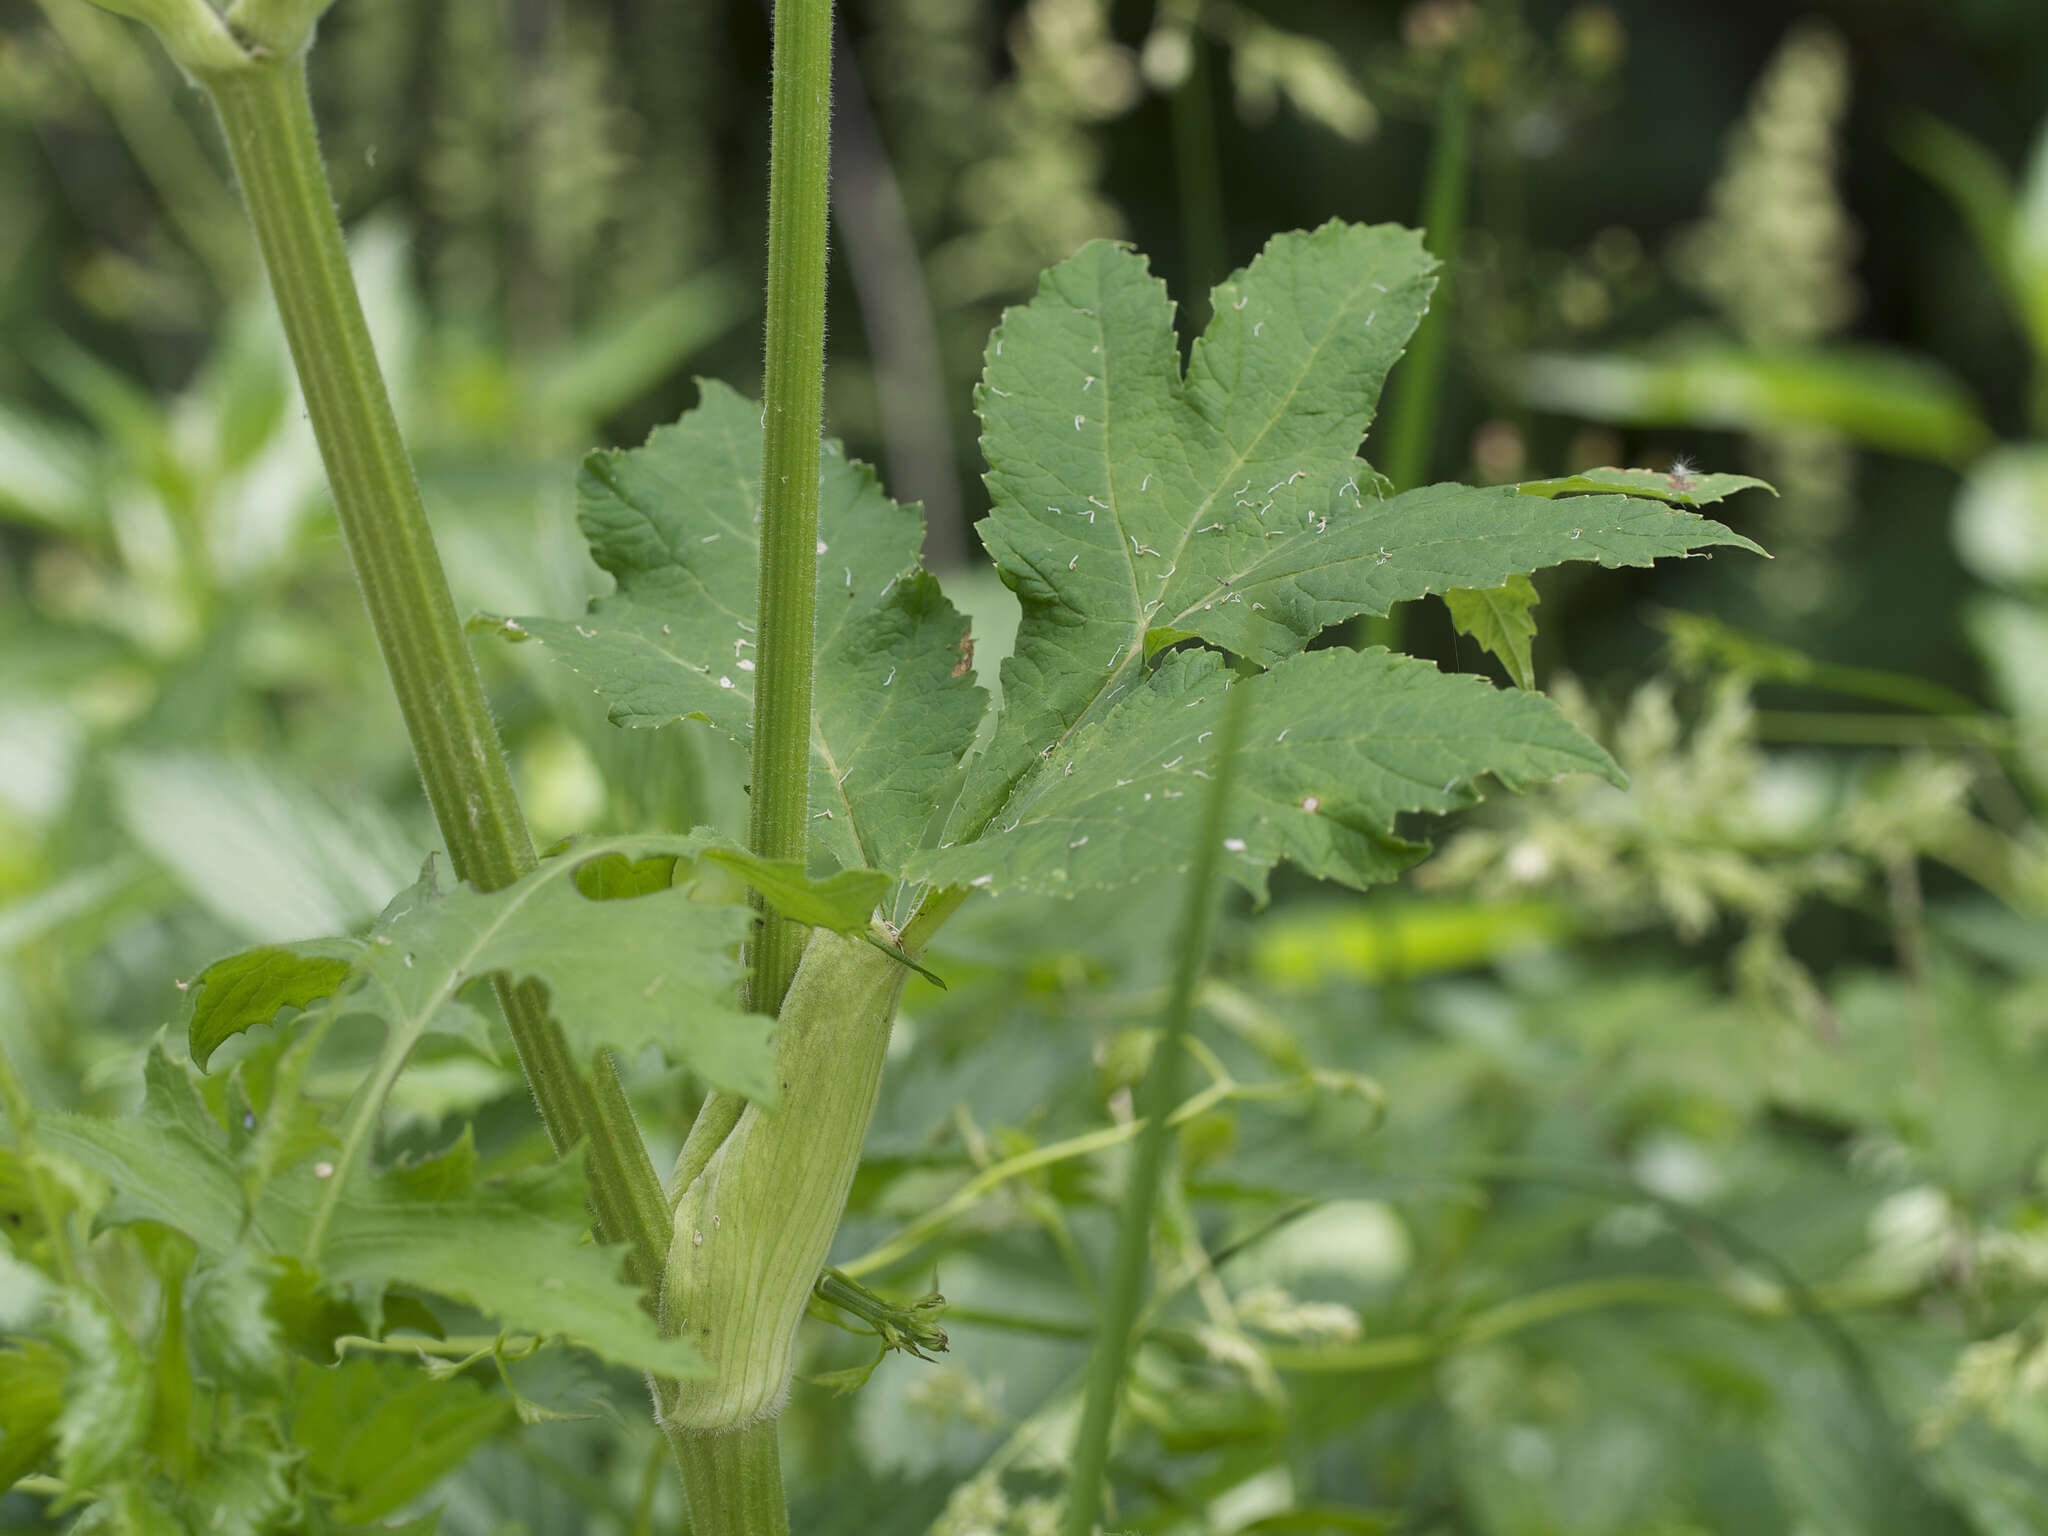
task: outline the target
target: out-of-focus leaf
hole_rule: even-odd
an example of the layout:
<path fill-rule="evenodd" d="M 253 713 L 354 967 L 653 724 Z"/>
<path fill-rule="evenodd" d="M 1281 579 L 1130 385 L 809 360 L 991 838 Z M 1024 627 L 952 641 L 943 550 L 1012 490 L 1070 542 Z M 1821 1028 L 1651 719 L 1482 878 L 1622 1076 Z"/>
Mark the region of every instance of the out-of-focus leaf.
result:
<path fill-rule="evenodd" d="M 2022 174 L 2009 237 L 2011 279 L 2025 325 L 2038 358 L 2048 359 L 2048 120 L 2043 121 Z"/>
<path fill-rule="evenodd" d="M 1516 575 L 1500 587 L 1486 590 L 1454 589 L 1444 595 L 1455 626 L 1499 659 L 1517 688 L 1531 689 L 1535 687 L 1532 649 L 1537 627 L 1532 612 L 1540 600 L 1533 583 L 1526 575 Z"/>
<path fill-rule="evenodd" d="M 1965 461 L 1991 441 L 1991 433 L 1961 385 L 1940 368 L 1916 356 L 1874 348 L 1848 347 L 1766 353 L 1715 344 L 1682 348 L 1651 355 L 1537 353 L 1524 358 L 1513 372 L 1513 390 L 1525 405 L 1544 411 L 1639 427 L 1690 427 L 1753 431 L 1793 425 L 1828 427 L 1880 451 L 1953 463 Z"/>
<path fill-rule="evenodd" d="M 1957 500 L 1953 530 L 1957 550 L 1964 563 L 1978 578 L 1993 586 L 2027 589 L 2048 585 L 2048 444 L 2006 445 L 1987 455 L 1971 468 Z"/>
<path fill-rule="evenodd" d="M 71 429 L 0 404 L 0 515 L 76 535 L 89 529 L 97 517 L 92 451 Z"/>
<path fill-rule="evenodd" d="M 62 1352 L 44 1340 L 23 1338 L 0 1342 L 0 1491 L 12 1486 L 20 1477 L 34 1470 L 56 1446 L 56 1422 L 62 1410 L 68 1364 Z"/>
<path fill-rule="evenodd" d="M 194 1481 L 183 1493 L 187 1517 L 193 1527 L 222 1536 L 265 1536 L 277 1530 L 293 1503 L 291 1472 L 298 1455 L 280 1443 L 277 1430 L 266 1418 L 252 1414 L 224 1427 L 211 1438 Z"/>
<path fill-rule="evenodd" d="M 531 420 L 546 430 L 559 433 L 569 424 L 595 425 L 636 400 L 672 374 L 704 346 L 746 318 L 755 299 L 751 288 L 723 269 L 702 273 L 594 328 L 533 368 L 528 379 Z"/>
<path fill-rule="evenodd" d="M 238 1385 L 266 1384 L 274 1377 L 283 1354 L 280 1329 L 268 1310 L 272 1277 L 266 1265 L 245 1247 L 195 1271 L 187 1294 L 187 1338 L 202 1370 L 221 1382 Z"/>
<path fill-rule="evenodd" d="M 464 1377 L 438 1381 L 408 1367 L 355 1356 L 324 1369 L 301 1363 L 294 1376 L 293 1438 L 304 1454 L 307 1480 L 336 1503 L 335 1517 L 348 1523 L 378 1521 L 423 1492 L 514 1419 L 511 1403 Z"/>
<path fill-rule="evenodd" d="M 378 806 L 364 798 L 344 803 L 316 793 L 281 766 L 193 753 L 154 753 L 119 756 L 112 764 L 116 808 L 131 837 L 221 921 L 253 943 L 289 940 L 347 931 L 369 917 L 417 870 L 418 849 Z"/>
<path fill-rule="evenodd" d="M 1480 904 L 1446 902 L 1399 902 L 1368 905 L 1318 906 L 1277 911 L 1254 931 L 1251 954 L 1254 972 L 1269 983 L 1295 991 L 1322 987 L 1337 979 L 1379 981 L 1467 970 L 1567 936 L 1575 924 L 1568 911 L 1546 903 Z"/>
<path fill-rule="evenodd" d="M 47 1146 L 107 1177 L 113 1196 L 97 1218 L 105 1226 L 141 1220 L 159 1221 L 189 1236 L 205 1253 L 224 1254 L 232 1249 L 243 1223 L 244 1205 L 241 1185 L 222 1130 L 203 1107 L 183 1067 L 156 1049 L 145 1060 L 146 1096 L 139 1112 L 115 1118 L 67 1114 L 39 1118 L 36 1134 Z"/>
<path fill-rule="evenodd" d="M 2011 176 L 1993 153 L 1978 140 L 1932 115 L 1917 114 L 1904 124 L 1896 140 L 1902 156 L 1946 194 L 1959 212 L 1986 267 L 2007 295 L 2016 298 L 2011 265 L 2015 194 Z"/>
<path fill-rule="evenodd" d="M 58 1473 L 70 1486 L 89 1489 L 110 1473 L 126 1469 L 139 1451 L 150 1424 L 151 1376 L 132 1338 L 98 1296 L 69 1288 L 55 1297 L 49 1333 L 70 1358 L 63 1390 L 64 1403 L 56 1421 Z"/>
<path fill-rule="evenodd" d="M 1325 1506 L 1314 1506 L 1263 1517 L 1239 1528 L 1240 1536 L 1348 1536 L 1388 1536 L 1399 1528 L 1398 1517 Z"/>

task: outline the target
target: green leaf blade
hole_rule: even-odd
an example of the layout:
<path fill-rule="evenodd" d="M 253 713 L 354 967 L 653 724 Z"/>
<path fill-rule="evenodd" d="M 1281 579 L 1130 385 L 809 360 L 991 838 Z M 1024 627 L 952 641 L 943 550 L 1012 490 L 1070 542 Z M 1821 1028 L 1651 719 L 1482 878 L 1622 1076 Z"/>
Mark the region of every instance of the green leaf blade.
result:
<path fill-rule="evenodd" d="M 1226 685 L 1252 689 L 1252 717 L 1225 844 L 1225 872 L 1261 899 L 1272 865 L 1287 859 L 1314 875 L 1361 888 L 1394 877 L 1427 851 L 1396 832 L 1401 814 L 1453 810 L 1478 801 L 1477 778 L 1490 775 L 1511 788 L 1576 770 L 1617 777 L 1612 760 L 1539 695 L 1497 690 L 1480 677 L 1445 675 L 1427 663 L 1378 651 L 1332 650 L 1301 654 L 1234 686 L 1220 658 L 1209 652 L 1174 652 L 1114 714 L 1083 729 L 1025 781 L 997 823 L 978 840 L 921 854 L 917 870 L 936 884 L 1056 894 L 1129 884 L 1181 871 L 1188 859 L 1201 779 L 1208 778 Z"/>
<path fill-rule="evenodd" d="M 582 476 L 580 519 L 594 557 L 618 584 L 579 621 L 527 618 L 495 622 L 501 635 L 541 642 L 553 658 L 592 680 L 622 726 L 652 727 L 695 718 L 744 745 L 751 732 L 761 449 L 760 407 L 707 380 L 699 407 L 634 451 L 592 455 Z M 897 869 L 923 833 L 933 799 L 953 773 L 987 705 L 972 676 L 967 623 L 916 565 L 923 533 L 920 513 L 886 498 L 871 471 L 827 443 L 822 468 L 816 648 L 818 663 L 811 785 L 814 843 L 846 868 Z"/>
<path fill-rule="evenodd" d="M 1216 317 L 1180 376 L 1171 302 L 1140 256 L 1100 241 L 1046 273 L 1034 301 L 1008 313 L 991 346 L 979 403 L 994 511 L 981 527 L 984 542 L 1024 608 L 1015 655 L 1004 665 L 1004 716 L 950 820 L 948 837 L 970 837 L 991 818 L 1040 753 L 1128 689 L 1143 658 L 1146 630 L 1176 623 L 1164 616 L 1198 610 L 1221 575 L 1260 559 L 1267 530 L 1300 525 L 1302 507 L 1321 504 L 1364 472 L 1355 459 L 1387 373 L 1426 308 L 1434 265 L 1413 231 L 1332 223 L 1314 232 L 1276 237 L 1256 261 L 1215 290 Z"/>
<path fill-rule="evenodd" d="M 1399 603 L 1458 589 L 1487 590 L 1533 570 L 1583 560 L 1609 567 L 1643 566 L 1717 545 L 1763 553 L 1758 546 L 1723 525 L 1638 494 L 1600 494 L 1551 499 L 1512 485 L 1480 489 L 1446 482 L 1377 501 L 1342 485 L 1321 512 L 1311 510 L 1247 564 L 1218 571 L 1206 585 L 1187 592 L 1185 608 L 1162 611 L 1152 620 L 1267 664 L 1299 651 L 1325 629 L 1363 614 L 1383 614 Z"/>
<path fill-rule="evenodd" d="M 1532 581 L 1525 575 L 1516 575 L 1499 587 L 1485 590 L 1453 589 L 1444 595 L 1455 626 L 1500 660 L 1516 687 L 1527 690 L 1534 688 L 1533 643 L 1537 626 L 1531 612 L 1540 600 Z"/>
<path fill-rule="evenodd" d="M 352 969 L 349 959 L 329 945 L 266 946 L 233 955 L 208 967 L 192 985 L 193 998 L 187 1038 L 193 1062 L 203 1071 L 220 1044 L 250 1028 L 271 1023 L 284 1009 L 302 1009 L 335 993 L 345 983 Z"/>

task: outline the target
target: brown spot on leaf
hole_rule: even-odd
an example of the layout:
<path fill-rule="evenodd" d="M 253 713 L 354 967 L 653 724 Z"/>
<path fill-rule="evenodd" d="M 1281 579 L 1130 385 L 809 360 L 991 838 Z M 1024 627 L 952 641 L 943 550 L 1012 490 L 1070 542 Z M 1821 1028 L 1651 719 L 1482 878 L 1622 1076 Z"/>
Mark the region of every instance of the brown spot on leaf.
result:
<path fill-rule="evenodd" d="M 975 647 L 971 631 L 963 632 L 959 647 L 959 657 L 950 675 L 952 679 L 958 679 L 967 673 L 972 667 Z"/>

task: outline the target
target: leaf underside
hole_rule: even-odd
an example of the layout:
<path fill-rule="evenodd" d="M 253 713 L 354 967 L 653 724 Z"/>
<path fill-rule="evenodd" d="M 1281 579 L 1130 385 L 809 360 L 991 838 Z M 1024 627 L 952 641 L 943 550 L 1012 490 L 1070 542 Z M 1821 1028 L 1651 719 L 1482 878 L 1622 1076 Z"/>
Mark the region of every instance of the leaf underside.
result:
<path fill-rule="evenodd" d="M 1537 628 L 1532 612 L 1541 600 L 1529 576 L 1517 574 L 1498 587 L 1483 590 L 1451 589 L 1444 597 L 1456 628 L 1499 659 L 1517 688 L 1534 689 L 1533 643 Z"/>

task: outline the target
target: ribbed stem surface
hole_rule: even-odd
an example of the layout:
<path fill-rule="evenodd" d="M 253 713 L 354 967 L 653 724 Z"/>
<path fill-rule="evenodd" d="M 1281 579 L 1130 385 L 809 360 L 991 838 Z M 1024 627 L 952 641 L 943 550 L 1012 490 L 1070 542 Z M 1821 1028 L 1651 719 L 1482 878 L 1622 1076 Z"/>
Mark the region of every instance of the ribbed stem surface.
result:
<path fill-rule="evenodd" d="M 323 166 L 302 61 L 284 57 L 207 75 L 274 294 L 332 489 L 341 527 L 406 726 L 427 795 L 457 875 L 486 892 L 510 884 L 535 866 L 533 848 L 489 707 L 462 631 L 363 315 Z M 537 986 L 498 988 L 523 1069 L 557 1151 L 587 1141 L 595 1222 L 601 1238 L 629 1240 L 641 1279 L 658 1277 L 669 1231 L 665 1199 L 614 1072 L 605 1066 L 592 1083 L 583 1077 Z"/>
<path fill-rule="evenodd" d="M 764 473 L 757 603 L 758 627 L 750 793 L 750 847 L 761 857 L 804 860 L 807 850 L 815 621 L 817 515 L 822 403 L 830 119 L 832 12 L 830 0 L 781 0 L 775 5 L 766 332 Z M 807 932 L 762 906 L 761 926 L 752 953 L 750 1004 L 759 1012 L 775 1013 L 797 967 Z"/>
<path fill-rule="evenodd" d="M 692 1536 L 788 1536 L 789 1526 L 781 1475 L 776 1421 L 768 1419 L 731 1431 L 706 1434 L 671 1431 L 670 1440 L 688 1491 Z"/>

